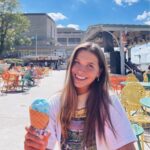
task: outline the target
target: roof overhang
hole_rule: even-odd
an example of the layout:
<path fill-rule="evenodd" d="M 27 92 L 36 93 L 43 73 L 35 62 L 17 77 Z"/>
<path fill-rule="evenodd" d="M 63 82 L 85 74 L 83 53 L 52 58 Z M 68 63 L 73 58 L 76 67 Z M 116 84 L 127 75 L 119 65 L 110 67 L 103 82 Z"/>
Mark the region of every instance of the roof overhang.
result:
<path fill-rule="evenodd" d="M 106 32 L 111 34 L 113 38 L 113 41 L 114 47 L 118 47 L 120 45 L 118 45 L 120 41 L 121 36 L 122 32 L 125 37 L 126 43 L 125 45 L 129 47 L 133 47 L 133 46 L 150 42 L 150 26 L 148 25 L 114 25 L 104 24 L 100 24 L 98 25 L 89 26 L 83 38 L 83 41 L 93 41 L 98 42 L 103 48 L 103 32 Z"/>

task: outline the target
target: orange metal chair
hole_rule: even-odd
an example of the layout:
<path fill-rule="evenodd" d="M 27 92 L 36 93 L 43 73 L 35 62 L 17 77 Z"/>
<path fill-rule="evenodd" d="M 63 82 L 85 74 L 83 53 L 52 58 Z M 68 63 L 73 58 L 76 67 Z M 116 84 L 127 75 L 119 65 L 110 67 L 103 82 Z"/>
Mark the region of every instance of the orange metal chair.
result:
<path fill-rule="evenodd" d="M 124 81 L 126 81 L 126 76 L 117 76 L 113 75 L 115 76 L 111 75 L 109 81 L 110 79 L 110 83 L 113 90 L 118 94 L 120 93 L 123 87 L 120 83 Z"/>
<path fill-rule="evenodd" d="M 15 74 L 10 74 L 9 72 L 5 72 L 1 75 L 3 84 L 2 85 L 1 92 L 6 92 L 11 91 L 14 90 L 12 91 L 16 90 L 19 85 L 19 77 Z"/>

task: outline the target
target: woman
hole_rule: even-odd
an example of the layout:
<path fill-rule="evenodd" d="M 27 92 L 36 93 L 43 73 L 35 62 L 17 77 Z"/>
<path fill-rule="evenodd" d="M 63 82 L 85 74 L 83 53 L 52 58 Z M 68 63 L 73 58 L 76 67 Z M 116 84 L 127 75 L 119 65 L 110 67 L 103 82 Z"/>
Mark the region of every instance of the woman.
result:
<path fill-rule="evenodd" d="M 98 45 L 91 42 L 86 42 L 76 47 L 68 63 L 64 88 L 60 95 L 53 96 L 50 100 L 50 120 L 49 124 L 47 128 L 50 132 L 49 141 L 47 146 L 44 146 L 48 143 L 43 142 L 40 138 L 36 137 L 34 133 L 28 128 L 25 141 L 25 150 L 30 150 L 30 146 L 34 150 L 39 149 L 43 146 L 47 147 L 47 150 L 55 149 L 70 150 L 117 150 L 135 150 L 133 142 L 137 140 L 136 139 L 130 127 L 130 124 L 125 115 L 125 113 L 116 96 L 110 94 L 109 90 L 107 65 L 105 59 L 104 54 Z"/>

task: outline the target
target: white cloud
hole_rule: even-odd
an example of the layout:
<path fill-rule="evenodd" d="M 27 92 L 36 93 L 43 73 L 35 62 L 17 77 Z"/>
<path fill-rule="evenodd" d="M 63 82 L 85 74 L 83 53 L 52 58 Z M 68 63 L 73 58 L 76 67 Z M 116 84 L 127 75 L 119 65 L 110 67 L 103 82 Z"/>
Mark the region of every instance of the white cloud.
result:
<path fill-rule="evenodd" d="M 117 5 L 122 5 L 122 0 L 114 0 Z"/>
<path fill-rule="evenodd" d="M 121 6 L 122 5 L 124 4 L 131 5 L 138 2 L 140 0 L 114 0 L 116 4 Z"/>
<path fill-rule="evenodd" d="M 60 28 L 64 28 L 66 26 L 61 25 L 63 24 L 58 24 L 57 27 Z"/>
<path fill-rule="evenodd" d="M 48 13 L 49 16 L 55 21 L 67 19 L 68 18 L 61 13 L 59 12 L 56 13 Z"/>
<path fill-rule="evenodd" d="M 79 25 L 75 24 L 68 24 L 67 27 L 69 27 L 73 28 L 77 30 L 79 30 Z"/>
<path fill-rule="evenodd" d="M 147 25 L 150 25 L 150 20 L 143 22 Z"/>
<path fill-rule="evenodd" d="M 136 19 L 139 20 L 144 20 L 148 18 L 150 19 L 150 10 L 149 12 L 145 11 L 140 15 L 138 15 Z"/>
<path fill-rule="evenodd" d="M 79 25 L 75 24 L 68 24 L 67 26 L 61 25 L 63 24 L 58 24 L 57 27 L 60 28 L 73 28 L 77 30 L 81 30 L 80 29 Z"/>
<path fill-rule="evenodd" d="M 136 17 L 136 20 L 143 21 L 145 23 L 143 24 L 150 25 L 150 10 L 149 12 L 145 11 L 144 12 Z"/>

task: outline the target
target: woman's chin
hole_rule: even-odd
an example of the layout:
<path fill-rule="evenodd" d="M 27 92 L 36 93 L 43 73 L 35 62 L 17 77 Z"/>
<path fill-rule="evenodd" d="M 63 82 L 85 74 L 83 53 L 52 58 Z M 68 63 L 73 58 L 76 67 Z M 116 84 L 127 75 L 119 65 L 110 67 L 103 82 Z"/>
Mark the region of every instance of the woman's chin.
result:
<path fill-rule="evenodd" d="M 82 94 L 88 92 L 89 90 L 89 88 L 87 87 L 78 87 L 80 86 L 76 87 L 78 86 L 75 87 L 78 94 Z"/>

